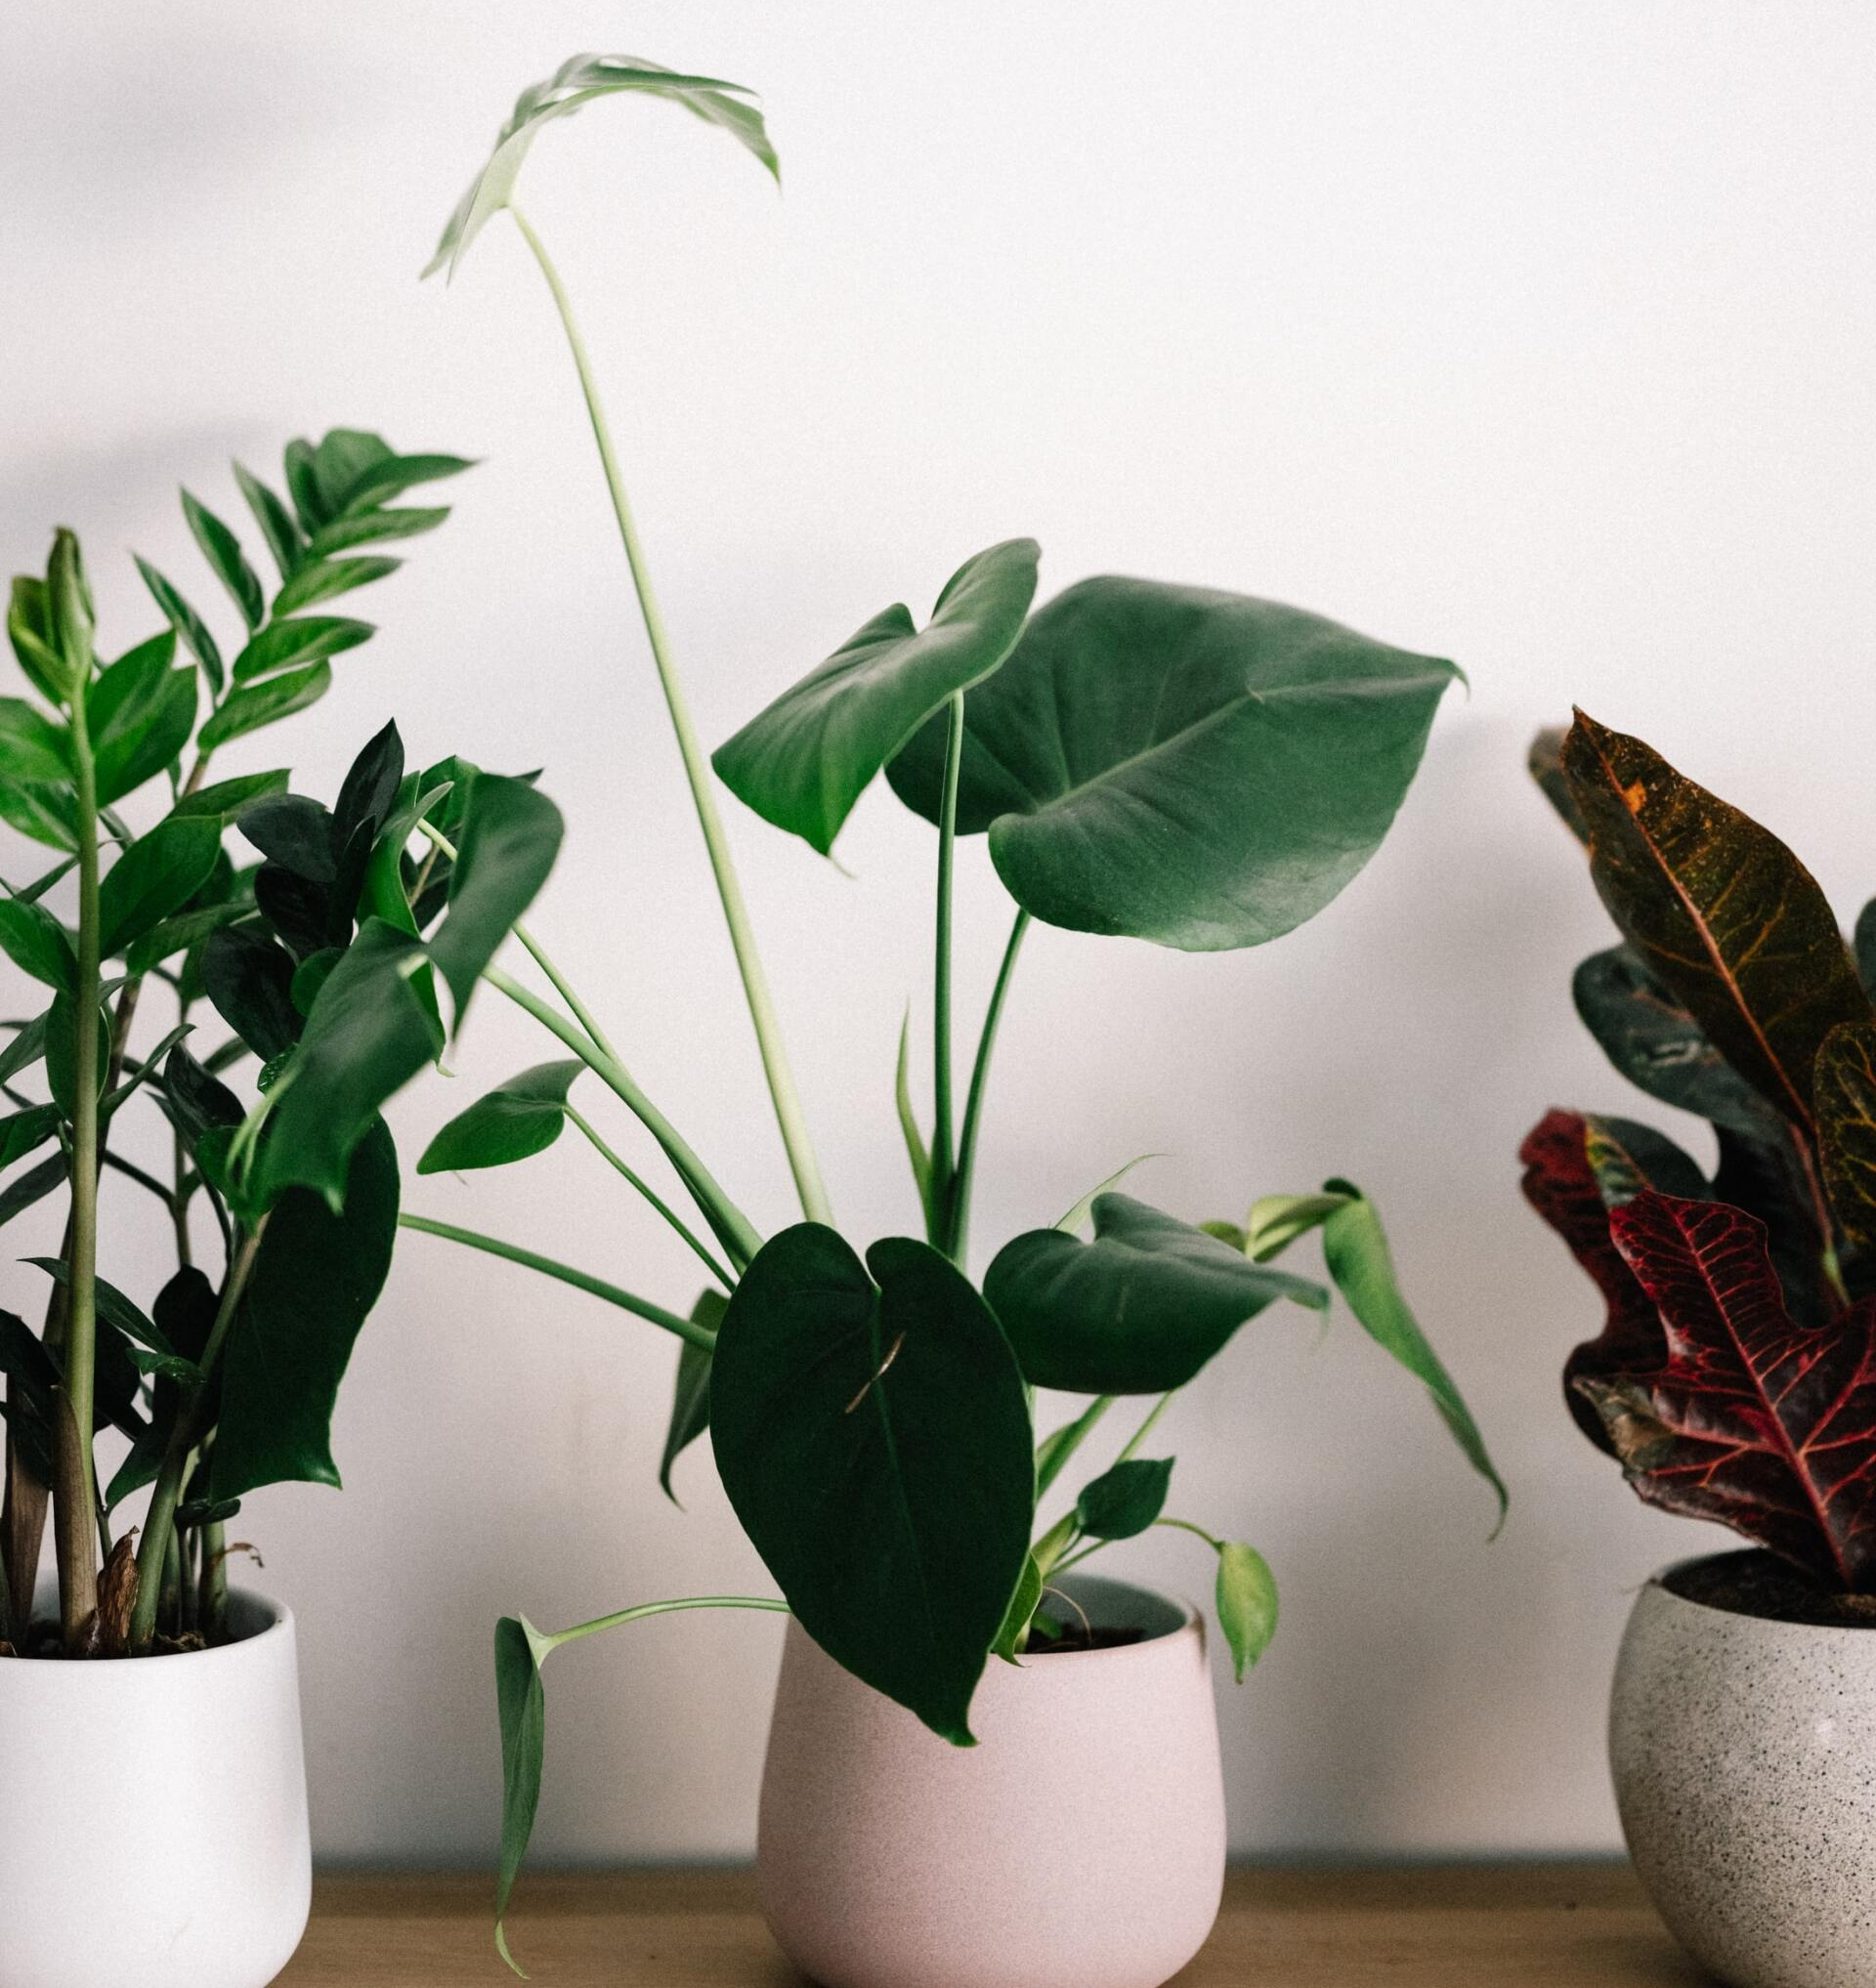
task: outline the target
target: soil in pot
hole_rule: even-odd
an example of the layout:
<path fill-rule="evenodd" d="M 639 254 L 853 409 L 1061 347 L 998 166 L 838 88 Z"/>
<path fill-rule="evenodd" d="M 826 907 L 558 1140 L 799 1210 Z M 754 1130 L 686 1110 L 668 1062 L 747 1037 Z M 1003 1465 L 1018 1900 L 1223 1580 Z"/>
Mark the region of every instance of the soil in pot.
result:
<path fill-rule="evenodd" d="M 1683 1599 L 1735 1614 L 1780 1623 L 1822 1627 L 1876 1628 L 1876 1596 L 1830 1591 L 1795 1566 L 1760 1548 L 1717 1555 L 1673 1567 L 1660 1576 L 1662 1586 Z"/>

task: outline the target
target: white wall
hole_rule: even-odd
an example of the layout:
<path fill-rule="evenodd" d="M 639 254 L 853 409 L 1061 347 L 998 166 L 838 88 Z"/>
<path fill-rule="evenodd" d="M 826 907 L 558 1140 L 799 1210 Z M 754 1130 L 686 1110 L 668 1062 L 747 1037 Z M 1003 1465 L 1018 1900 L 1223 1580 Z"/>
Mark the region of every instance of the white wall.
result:
<path fill-rule="evenodd" d="M 364 611 L 385 627 L 315 714 L 228 755 L 257 767 L 286 744 L 317 793 L 391 712 L 414 752 L 544 768 L 573 833 L 537 920 L 647 1083 L 765 1224 L 790 1211 L 753 1054 L 555 324 L 512 229 L 494 224 L 450 293 L 414 275 L 514 92 L 578 47 L 623 48 L 761 86 L 786 165 L 785 198 L 725 141 L 657 106 L 607 105 L 546 134 L 526 188 L 585 311 L 704 737 L 714 741 L 887 601 L 927 603 L 962 556 L 1014 531 L 1042 538 L 1046 586 L 1115 569 L 1277 595 L 1464 662 L 1475 693 L 1450 704 L 1396 834 L 1330 913 L 1275 950 L 1202 958 L 1039 930 L 1011 1002 L 988 1134 L 980 1244 L 1046 1219 L 1131 1153 L 1164 1152 L 1140 1191 L 1194 1218 L 1351 1171 L 1386 1210 L 1408 1287 L 1484 1423 L 1515 1499 L 1505 1536 L 1425 1403 L 1349 1323 L 1272 1317 L 1246 1334 L 1172 1419 L 1177 1507 L 1265 1547 L 1283 1586 L 1284 1628 L 1224 1717 L 1235 1842 L 1247 1852 L 1435 1852 L 1608 1847 L 1616 1836 L 1599 1755 L 1603 1690 L 1629 1592 L 1653 1564 L 1721 1539 L 1643 1512 L 1565 1420 L 1557 1365 L 1596 1319 L 1591 1289 L 1517 1198 L 1515 1144 L 1546 1105 L 1626 1106 L 1568 1010 L 1567 971 L 1607 937 L 1585 876 L 1520 771 L 1527 734 L 1578 701 L 1657 744 L 1797 842 L 1849 917 L 1875 883 L 1865 747 L 1876 720 L 1871 102 L 1876 24 L 1865 7 L 1816 4 L 348 4 L 301 11 L 175 0 L 163 8 L 11 9 L 0 28 L 0 544 L 10 572 L 37 565 L 55 521 L 83 529 L 117 641 L 154 626 L 126 552 L 193 570 L 174 484 L 236 513 L 225 463 L 336 422 L 483 457 L 450 523 Z M 674 1512 L 652 1486 L 673 1348 L 619 1313 L 414 1237 L 358 1352 L 336 1427 L 347 1489 L 265 1493 L 241 1519 L 303 1623 L 318 1840 L 334 1857 L 484 1861 L 498 1791 L 487 1641 L 503 1609 L 557 1625 L 638 1599 L 764 1584 L 700 1454 Z M 732 825 L 841 1217 L 862 1238 L 914 1222 L 888 1094 L 900 1011 L 925 989 L 930 838 L 881 791 L 860 805 L 835 871 L 732 806 Z M 740 1855 L 748 1850 L 775 1628 L 760 1618 L 688 1616 L 556 1660 L 540 1850 L 559 1859 Z M 671 1301 L 693 1294 L 685 1257 L 572 1143 L 520 1171 L 412 1183 L 408 1205 L 531 1241 Z M 484 1085 L 545 1053 L 520 1017 L 483 1000 L 450 1083 L 423 1083 L 395 1112 L 406 1155 Z M 962 883 L 962 988 L 980 999 L 1003 933 L 998 887 L 975 848 Z M 134 1196 L 117 1201 L 105 1271 L 149 1289 L 163 1242 Z M 1131 1553 L 1146 1576 L 1197 1586 L 1208 1571 L 1174 1541 Z M 41 1295 L 12 1257 L 46 1238 L 23 1222 L 7 1237 L 6 1304 Z"/>

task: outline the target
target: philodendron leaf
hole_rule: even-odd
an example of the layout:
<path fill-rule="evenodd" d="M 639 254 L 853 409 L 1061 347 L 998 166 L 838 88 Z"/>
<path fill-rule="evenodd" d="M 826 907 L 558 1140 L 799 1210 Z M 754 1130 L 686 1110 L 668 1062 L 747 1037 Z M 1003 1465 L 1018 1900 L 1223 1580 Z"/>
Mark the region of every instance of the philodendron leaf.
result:
<path fill-rule="evenodd" d="M 712 763 L 722 781 L 754 811 L 827 855 L 852 808 L 876 774 L 952 697 L 981 682 L 999 668 L 1015 646 L 1035 591 L 1040 549 L 1033 539 L 1013 539 L 969 559 L 948 581 L 925 627 L 918 629 L 905 606 L 896 604 L 868 622 L 829 658 L 768 706 L 714 753 Z"/>
<path fill-rule="evenodd" d="M 557 1140 L 565 1124 L 568 1090 L 586 1066 L 576 1059 L 534 1066 L 497 1086 L 444 1125 L 428 1145 L 416 1167 L 420 1174 L 506 1165 L 541 1152 Z"/>
<path fill-rule="evenodd" d="M 670 1477 L 676 1460 L 683 1451 L 709 1428 L 712 1352 L 684 1339 L 680 1346 L 672 1407 L 660 1467 L 660 1485 L 673 1503 L 678 1503 Z M 719 1332 L 729 1301 L 722 1292 L 706 1288 L 692 1306 L 690 1318 Z"/>
<path fill-rule="evenodd" d="M 1812 1072 L 1824 1036 L 1841 1022 L 1868 1022 L 1873 1014 L 1828 903 L 1812 877 L 1785 845 L 1749 818 L 1680 775 L 1642 740 L 1609 731 L 1579 712 L 1565 746 L 1565 771 L 1591 830 L 1592 870 L 1603 902 L 1648 969 L 1675 992 L 1727 1062 L 1801 1130 L 1813 1134 Z"/>
<path fill-rule="evenodd" d="M 679 73 L 634 57 L 578 55 L 564 63 L 551 77 L 525 90 L 497 137 L 495 147 L 450 217 L 424 276 L 446 268 L 450 275 L 486 221 L 510 203 L 521 167 L 535 137 L 548 120 L 569 115 L 597 97 L 621 92 L 643 93 L 680 106 L 699 117 L 727 131 L 779 180 L 779 166 L 759 113 L 742 99 L 752 94 L 742 86 L 707 77 Z"/>
<path fill-rule="evenodd" d="M 1249 1544 L 1223 1541 L 1217 1544 L 1218 1563 L 1215 1592 L 1215 1611 L 1232 1655 L 1235 1680 L 1240 1683 L 1267 1647 L 1274 1634 L 1278 1619 L 1278 1596 L 1274 1578 L 1263 1556 Z"/>
<path fill-rule="evenodd" d="M 60 993 L 71 993 L 77 986 L 77 962 L 70 941 L 62 924 L 40 906 L 18 898 L 0 898 L 0 948 L 22 971 Z"/>
<path fill-rule="evenodd" d="M 1822 1170 L 1832 1207 L 1848 1238 L 1861 1249 L 1876 1248 L 1876 1021 L 1839 1025 L 1826 1036 L 1815 1066 L 1814 1104 Z"/>
<path fill-rule="evenodd" d="M 1332 1279 L 1367 1333 L 1424 1385 L 1461 1451 L 1496 1494 L 1502 1523 L 1510 1500 L 1467 1404 L 1401 1295 L 1385 1233 L 1373 1204 L 1346 1181 L 1331 1181 L 1327 1188 L 1349 1198 L 1327 1215 L 1322 1224 L 1323 1252 Z"/>
<path fill-rule="evenodd" d="M 1093 1201 L 1094 1240 L 1087 1244 L 1058 1229 L 1033 1231 L 1014 1239 L 998 1253 L 985 1280 L 985 1296 L 1008 1336 L 1026 1378 L 1034 1385 L 1088 1394 L 1161 1393 L 1185 1384 L 1230 1339 L 1239 1327 L 1280 1298 L 1323 1310 L 1329 1297 L 1321 1286 L 1249 1262 L 1241 1252 L 1155 1208 L 1120 1194 L 1104 1194 Z"/>
<path fill-rule="evenodd" d="M 558 852 L 564 825 L 556 805 L 527 781 L 478 772 L 472 778 L 451 878 L 448 912 L 430 944 L 430 954 L 450 990 L 455 1007 L 455 1030 L 459 1030 L 476 981 L 545 881 Z"/>
<path fill-rule="evenodd" d="M 112 957 L 186 905 L 208 879 L 220 851 L 221 825 L 215 817 L 170 817 L 129 847 L 104 878 L 99 897 L 100 946 L 103 956 Z"/>
<path fill-rule="evenodd" d="M 1091 1538 L 1112 1542 L 1134 1537 L 1148 1529 L 1160 1516 L 1167 1499 L 1174 1459 L 1129 1459 L 1121 1461 L 1084 1487 L 1077 1501 L 1077 1516 L 1083 1531 Z"/>
<path fill-rule="evenodd" d="M 537 1809 L 544 1758 L 544 1695 L 539 1667 L 553 1647 L 552 1639 L 541 1635 L 525 1617 L 499 1619 L 494 1633 L 494 1656 L 503 1774 L 503 1799 L 495 1908 L 495 1940 L 502 1959 L 519 1976 L 522 1972 L 508 1950 L 503 1920 L 527 1851 Z"/>
<path fill-rule="evenodd" d="M 1034 1483 L 1030 1417 L 1021 1375 L 995 1316 L 959 1271 L 925 1244 L 899 1238 L 874 1243 L 864 1263 L 834 1231 L 807 1222 L 778 1233 L 757 1254 L 733 1294 L 718 1337 L 711 1385 L 711 1430 L 721 1480 L 739 1518 L 805 1628 L 846 1670 L 912 1711 L 953 1744 L 969 1745 L 968 1706 L 1027 1557 Z"/>
<path fill-rule="evenodd" d="M 194 722 L 198 694 L 195 670 L 172 667 L 177 636 L 167 629 L 112 663 L 91 684 L 86 700 L 96 773 L 98 801 L 105 805 L 132 791 L 172 764 L 184 749 Z"/>
<path fill-rule="evenodd" d="M 397 1156 L 388 1128 L 375 1119 L 352 1153 L 339 1212 L 307 1189 L 288 1190 L 274 1207 L 223 1357 L 221 1406 L 212 1457 L 209 1495 L 216 1501 L 237 1498 L 264 1485 L 284 1481 L 341 1482 L 330 1449 L 330 1422 L 339 1387 L 357 1337 L 386 1280 L 396 1235 L 399 1199 Z"/>
<path fill-rule="evenodd" d="M 992 858 L 1010 894 L 1035 916 L 1072 929 L 1140 937 L 1190 951 L 1243 947 L 1270 941 L 1322 910 L 1364 866 L 1388 828 L 1418 766 L 1439 698 L 1459 674 L 1452 663 L 1407 654 L 1293 608 L 1219 592 L 1105 576 L 1073 585 L 1035 613 L 1005 664 L 967 696 L 958 817 L 960 833 L 988 831 Z M 896 793 L 928 821 L 939 817 L 945 740 L 943 717 L 928 722 L 887 769 Z"/>

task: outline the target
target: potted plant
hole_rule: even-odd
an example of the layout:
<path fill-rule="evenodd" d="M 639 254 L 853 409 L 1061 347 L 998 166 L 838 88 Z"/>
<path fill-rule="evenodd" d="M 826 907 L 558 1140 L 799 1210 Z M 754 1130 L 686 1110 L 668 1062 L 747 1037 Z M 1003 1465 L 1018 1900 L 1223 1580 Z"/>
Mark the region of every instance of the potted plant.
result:
<path fill-rule="evenodd" d="M 804 1219 L 766 1239 L 634 1079 L 597 1015 L 529 939 L 552 995 L 507 984 L 568 1053 L 508 1079 L 444 1127 L 419 1163 L 423 1173 L 506 1164 L 541 1151 L 572 1124 L 694 1251 L 711 1281 L 687 1313 L 509 1242 L 418 1214 L 405 1224 L 513 1260 L 630 1310 L 679 1340 L 675 1398 L 661 1474 L 707 1428 L 727 1495 L 782 1593 L 647 1602 L 551 1635 L 504 1618 L 495 1648 L 505 1782 L 497 1936 L 536 1809 L 543 1752 L 542 1662 L 560 1645 L 664 1611 L 728 1606 L 790 1612 L 762 1800 L 759 1858 L 768 1919 L 793 1961 L 826 1985 L 1158 1984 L 1198 1950 L 1216 1912 L 1225 1840 L 1214 1713 L 1200 1619 L 1186 1604 L 1080 1571 L 1094 1554 L 1156 1524 L 1183 1527 L 1215 1562 L 1216 1614 L 1241 1678 L 1274 1629 L 1277 1592 L 1260 1554 L 1166 1510 L 1173 1460 L 1147 1446 L 1169 1407 L 1245 1323 L 1281 1298 L 1320 1310 L 1328 1290 L 1271 1262 L 1313 1229 L 1356 1319 L 1424 1383 L 1475 1467 L 1504 1495 L 1468 1411 L 1398 1292 L 1374 1206 L 1348 1184 L 1258 1203 L 1245 1225 L 1193 1226 L 1104 1184 L 1057 1221 L 1006 1241 L 978 1283 L 965 1270 L 972 1189 L 997 1029 L 1031 922 L 1211 951 L 1271 941 L 1321 910 L 1374 853 L 1405 793 L 1454 666 L 1376 643 L 1309 613 L 1231 594 L 1113 577 L 1081 581 L 1032 613 L 1039 549 L 1025 538 L 990 547 L 958 570 L 922 626 L 902 605 L 884 610 L 714 753 L 714 775 L 753 811 L 827 855 L 861 791 L 879 774 L 936 830 L 930 1116 L 915 1107 L 904 1036 L 895 1094 L 923 1232 L 857 1245 L 836 1228 L 791 1076 L 704 756 L 691 724 L 591 368 L 557 271 L 512 199 L 524 152 L 546 121 L 613 92 L 658 97 L 725 129 L 774 172 L 765 125 L 740 88 L 625 58 L 576 58 L 524 96 L 448 228 L 432 268 L 454 268 L 484 223 L 506 206 L 538 263 L 564 321 L 734 950 Z M 986 833 L 1013 923 L 960 1099 L 954 1069 L 951 960 L 956 840 Z M 591 1075 L 639 1120 L 676 1177 L 668 1200 L 618 1152 L 572 1095 Z M 1094 1428 L 1125 1398 L 1148 1404 L 1119 1457 L 1040 1528 L 1037 1515 Z M 1041 1388 L 1084 1398 L 1039 1445 L 1033 1415 Z M 1051 1828 L 1033 1827 L 1045 1786 Z"/>
<path fill-rule="evenodd" d="M 0 1311 L 8 1474 L 0 1546 L 0 1749 L 21 1826 L 0 1834 L 0 1978 L 47 1988 L 259 1988 L 284 1966 L 305 1925 L 310 1877 L 292 1615 L 275 1601 L 228 1587 L 229 1526 L 251 1492 L 289 1479 L 338 1484 L 328 1426 L 349 1353 L 389 1269 L 399 1202 L 397 1155 L 376 1108 L 442 1046 L 437 977 L 456 1005 L 551 863 L 559 818 L 530 784 L 479 776 L 458 762 L 406 778 L 395 725 L 360 753 L 331 809 L 289 791 L 285 769 L 209 777 L 224 747 L 316 701 L 370 623 L 309 610 L 384 576 L 400 562 L 354 547 L 429 530 L 448 512 L 393 504 L 400 492 L 468 466 L 452 456 L 398 456 L 376 436 L 337 431 L 285 452 L 291 505 L 242 469 L 235 472 L 280 571 L 266 589 L 229 526 L 186 492 L 183 505 L 197 541 L 241 614 L 241 646 L 226 661 L 207 621 L 159 571 L 139 562 L 168 626 L 105 665 L 77 538 L 60 530 L 45 574 L 15 580 L 7 628 L 31 697 L 0 698 L 0 817 L 58 859 L 0 898 L 0 948 L 38 996 L 1 1052 L 0 1223 L 60 1193 L 66 1212 L 59 1254 L 29 1259 L 50 1282 L 43 1328 Z M 154 1195 L 174 1234 L 174 1272 L 149 1279 L 111 1241 L 109 1182 Z M 464 854 L 454 869 L 409 869 L 403 848 L 423 809 L 448 821 Z M 153 1172 L 123 1150 L 124 1116 L 153 1104 L 167 1121 L 168 1167 Z M 36 1586 L 48 1506 L 56 1546 L 57 1589 Z M 115 1430 L 130 1444 L 114 1470 L 99 1462 L 96 1440 Z M 229 1086 L 250 1053 L 259 1063 L 251 1105 Z M 204 1264 L 193 1215 L 205 1205 L 216 1235 Z M 211 1010 L 234 1034 L 197 1051 Z M 125 1501 L 149 1490 L 141 1525 L 124 1524 Z M 149 1023 L 158 989 L 175 1022 Z"/>
<path fill-rule="evenodd" d="M 1711 1121 L 1719 1162 L 1712 1175 L 1663 1133 L 1619 1118 L 1553 1110 L 1524 1142 L 1525 1193 L 1598 1284 L 1608 1315 L 1565 1366 L 1566 1400 L 1578 1423 L 1651 1505 L 1730 1526 L 1755 1547 L 1682 1561 L 1656 1575 L 1636 1600 L 1616 1669 L 1609 1745 L 1622 1824 L 1639 1872 L 1667 1924 L 1697 1960 L 1739 1988 L 1863 1988 L 1876 1981 L 1876 1827 L 1868 1798 L 1876 1759 L 1876 906 L 1863 910 L 1853 954 L 1821 891 L 1792 851 L 1756 822 L 1674 770 L 1647 745 L 1578 713 L 1570 733 L 1540 738 L 1533 767 L 1587 849 L 1593 879 L 1624 942 L 1584 961 L 1572 986 L 1578 1013 L 1617 1069 L 1650 1097 Z"/>

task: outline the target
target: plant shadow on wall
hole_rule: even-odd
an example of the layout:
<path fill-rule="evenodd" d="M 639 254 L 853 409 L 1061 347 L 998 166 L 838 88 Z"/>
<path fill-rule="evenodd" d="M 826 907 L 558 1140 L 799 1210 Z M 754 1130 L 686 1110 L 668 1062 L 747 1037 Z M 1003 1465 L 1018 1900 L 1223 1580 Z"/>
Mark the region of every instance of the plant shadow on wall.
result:
<path fill-rule="evenodd" d="M 358 756 L 330 808 L 288 789 L 286 769 L 207 778 L 221 750 L 310 706 L 330 688 L 334 661 L 374 635 L 370 622 L 314 610 L 387 576 L 401 561 L 358 548 L 427 533 L 448 511 L 395 500 L 470 465 L 450 455 L 397 456 L 377 436 L 342 429 L 285 450 L 286 498 L 237 465 L 234 474 L 280 576 L 266 587 L 230 526 L 185 490 L 182 503 L 195 540 L 239 615 L 241 646 L 226 658 L 207 618 L 154 566 L 137 563 L 168 627 L 105 664 L 78 541 L 61 529 L 45 575 L 14 580 L 7 632 L 33 698 L 0 698 L 0 819 L 57 856 L 45 872 L 0 897 L 0 947 L 49 1004 L 9 1024 L 0 1072 L 11 1113 L 0 1121 L 0 1224 L 64 1189 L 68 1206 L 59 1254 L 31 1259 L 52 1282 L 42 1330 L 0 1311 L 7 1442 L 0 1654 L 111 1658 L 199 1648 L 223 1638 L 230 1523 L 250 1492 L 280 1481 L 339 1482 L 328 1440 L 334 1401 L 357 1335 L 382 1288 L 397 1231 L 398 1161 L 378 1107 L 444 1047 L 440 979 L 460 1021 L 470 989 L 545 875 L 559 843 L 559 814 L 528 782 L 482 774 L 460 759 L 406 775 L 397 727 L 387 725 Z M 172 1227 L 177 1268 L 147 1299 L 100 1276 L 101 1183 L 107 1177 L 153 1195 Z M 151 1172 L 116 1149 L 125 1112 L 149 1105 L 168 1122 L 167 1174 Z M 50 1505 L 60 1585 L 58 1623 L 34 1621 L 34 1588 Z M 463 850 L 458 864 L 408 849 L 419 819 L 439 823 Z M 217 1275 L 196 1260 L 191 1213 L 206 1203 L 219 1239 Z M 94 1462 L 94 1437 L 110 1429 L 131 1447 L 107 1483 Z M 138 1046 L 155 990 L 176 1015 L 153 1044 Z M 120 1529 L 124 1501 L 149 1491 L 142 1528 Z M 259 1067 L 247 1104 L 230 1084 L 250 1055 Z M 140 834 L 126 819 L 155 797 L 159 819 Z M 210 1014 L 233 1034 L 196 1053 Z M 73 899 L 69 924 L 48 906 Z"/>
<path fill-rule="evenodd" d="M 1174 1398 L 1249 1321 L 1279 1300 L 1321 1311 L 1329 1290 L 1272 1264 L 1311 1233 L 1353 1315 L 1426 1388 L 1472 1466 L 1505 1498 L 1471 1417 L 1400 1294 L 1376 1208 L 1349 1181 L 1258 1202 L 1243 1222 L 1193 1225 L 1119 1192 L 1117 1173 L 1056 1221 L 1004 1243 L 978 1290 L 962 1271 L 994 1043 L 1031 922 L 1205 951 L 1276 940 L 1329 905 L 1378 847 L 1404 797 L 1454 665 L 1386 647 L 1305 612 L 1225 593 L 1111 576 L 1081 581 L 1032 612 L 1040 552 L 1029 539 L 998 544 L 962 564 L 922 624 L 898 604 L 878 613 L 713 754 L 714 773 L 747 807 L 827 856 L 859 795 L 878 774 L 936 832 L 929 1112 L 915 1104 L 907 1023 L 895 1097 L 925 1233 L 855 1246 L 834 1227 L 720 818 L 711 774 L 687 710 L 591 366 L 559 274 L 513 197 L 524 154 L 546 122 L 616 92 L 662 99 L 728 132 L 773 174 L 779 169 L 761 118 L 739 87 L 628 59 L 579 57 L 525 95 L 449 224 L 430 269 L 454 271 L 486 221 L 506 208 L 540 268 L 567 335 L 720 899 L 804 1221 L 764 1240 L 712 1171 L 638 1086 L 596 1016 L 532 942 L 553 997 L 497 977 L 569 1053 L 516 1075 L 446 1125 L 421 1161 L 424 1173 L 507 1164 L 543 1150 L 570 1124 L 690 1247 L 710 1282 L 686 1314 L 514 1244 L 412 1213 L 406 1225 L 503 1256 L 619 1305 L 680 1340 L 675 1398 L 660 1476 L 707 1429 L 727 1495 L 784 1598 L 706 1596 L 645 1603 L 552 1634 L 505 1618 L 494 1638 L 505 1788 L 496 1936 L 534 1822 L 543 1752 L 542 1661 L 562 1644 L 666 1610 L 733 1606 L 789 1611 L 837 1663 L 960 1747 L 986 1660 L 1019 1663 L 1086 1640 L 1061 1576 L 1111 1544 L 1160 1524 L 1190 1534 L 1215 1562 L 1216 1611 L 1241 1678 L 1274 1630 L 1277 1590 L 1261 1555 L 1167 1509 L 1173 1459 L 1143 1452 Z M 1007 944 L 959 1099 L 951 966 L 955 846 L 981 833 L 1014 908 Z M 679 1212 L 618 1154 L 573 1097 L 590 1073 L 652 1134 L 694 1213 Z M 1038 1533 L 1038 1510 L 1097 1424 L 1127 1397 L 1151 1403 L 1115 1461 Z M 1038 1443 L 1032 1419 L 1039 1388 L 1084 1396 L 1087 1406 Z"/>

